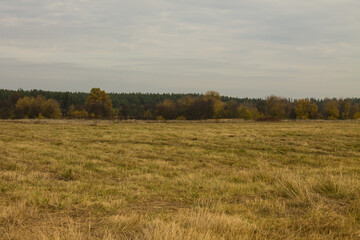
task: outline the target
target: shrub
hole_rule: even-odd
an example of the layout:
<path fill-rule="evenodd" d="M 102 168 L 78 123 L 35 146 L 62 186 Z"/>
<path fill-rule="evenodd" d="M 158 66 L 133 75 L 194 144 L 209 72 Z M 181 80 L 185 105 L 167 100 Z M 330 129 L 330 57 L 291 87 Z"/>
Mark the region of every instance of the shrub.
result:
<path fill-rule="evenodd" d="M 156 117 L 156 120 L 164 120 L 166 119 L 162 116 L 160 115 Z"/>
<path fill-rule="evenodd" d="M 178 119 L 175 120 L 186 120 L 186 118 L 182 115 L 176 118 Z"/>

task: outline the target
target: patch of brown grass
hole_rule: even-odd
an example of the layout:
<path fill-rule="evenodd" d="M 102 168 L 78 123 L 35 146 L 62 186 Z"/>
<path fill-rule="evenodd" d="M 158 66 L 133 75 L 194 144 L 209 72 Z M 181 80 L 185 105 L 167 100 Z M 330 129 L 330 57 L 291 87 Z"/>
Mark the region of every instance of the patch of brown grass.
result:
<path fill-rule="evenodd" d="M 360 123 L 351 121 L 305 121 L 263 122 L 231 121 L 203 122 L 171 121 L 164 123 L 139 121 L 129 122 L 99 121 L 96 127 L 89 121 L 43 120 L 39 121 L 0 121 L 0 239 L 162 239 L 356 239 L 360 238 Z"/>

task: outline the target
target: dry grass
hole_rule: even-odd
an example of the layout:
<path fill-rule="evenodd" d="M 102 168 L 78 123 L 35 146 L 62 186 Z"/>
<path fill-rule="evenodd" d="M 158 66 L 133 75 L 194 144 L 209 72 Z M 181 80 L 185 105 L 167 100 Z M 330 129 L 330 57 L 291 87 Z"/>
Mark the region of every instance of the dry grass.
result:
<path fill-rule="evenodd" d="M 94 127 L 90 121 L 0 121 L 0 235 L 0 239 L 67 239 L 167 239 L 217 239 L 360 239 L 360 122 L 332 122 L 320 121 L 261 123 L 240 121 L 236 122 L 171 122 L 167 123 L 143 122 L 100 122 Z"/>

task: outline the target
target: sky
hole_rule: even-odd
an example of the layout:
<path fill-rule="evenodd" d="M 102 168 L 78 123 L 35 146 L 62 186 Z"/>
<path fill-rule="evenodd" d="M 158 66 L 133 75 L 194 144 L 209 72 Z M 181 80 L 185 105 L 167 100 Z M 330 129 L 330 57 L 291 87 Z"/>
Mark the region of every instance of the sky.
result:
<path fill-rule="evenodd" d="M 89 91 L 93 87 L 99 87 L 108 92 L 203 93 L 209 90 L 219 91 L 221 95 L 239 97 L 265 97 L 273 94 L 291 98 L 314 97 L 360 97 L 360 0 L 354 0 L 198 0 L 194 1 L 186 0 L 96 0 L 0 0 L 0 88 L 11 89 L 39 89 L 61 91 Z"/>

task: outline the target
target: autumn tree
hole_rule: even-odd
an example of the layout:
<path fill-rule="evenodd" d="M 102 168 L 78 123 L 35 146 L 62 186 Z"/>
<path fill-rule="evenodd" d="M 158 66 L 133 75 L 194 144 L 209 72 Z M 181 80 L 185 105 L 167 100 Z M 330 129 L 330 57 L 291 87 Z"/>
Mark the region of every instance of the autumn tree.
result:
<path fill-rule="evenodd" d="M 266 98 L 265 107 L 265 113 L 264 113 L 266 117 L 274 119 L 281 119 L 286 118 L 287 114 L 288 105 L 287 104 L 287 100 L 284 98 L 273 95 Z"/>
<path fill-rule="evenodd" d="M 209 119 L 213 117 L 214 115 L 214 102 L 218 99 L 220 99 L 220 95 L 217 95 L 216 92 L 208 92 L 209 94 L 202 96 L 193 97 L 189 96 L 185 96 L 184 98 L 178 100 L 177 102 L 177 106 L 179 110 L 178 115 L 190 120 L 201 119 Z"/>
<path fill-rule="evenodd" d="M 62 115 L 59 103 L 56 100 L 52 99 L 48 99 L 44 105 L 42 110 L 42 114 L 45 118 L 49 118 L 56 119 L 61 118 Z"/>
<path fill-rule="evenodd" d="M 180 116 L 184 116 L 187 119 L 194 119 L 193 116 L 193 110 L 195 99 L 192 97 L 188 95 L 178 100 L 177 103 L 178 111 Z"/>
<path fill-rule="evenodd" d="M 339 108 L 339 104 L 337 100 L 336 99 L 332 99 L 332 100 L 327 99 L 324 104 L 323 111 L 323 117 L 326 119 L 335 120 L 333 119 L 338 119 L 340 114 Z"/>
<path fill-rule="evenodd" d="M 198 94 L 183 94 L 123 93 L 111 93 L 109 96 L 99 89 L 93 89 L 90 94 L 81 92 L 55 92 L 39 90 L 34 89 L 27 91 L 21 89 L 17 90 L 12 90 L 0 89 L 0 118 L 30 118 L 55 117 L 50 112 L 53 104 L 47 100 L 51 98 L 58 100 L 62 112 L 66 116 L 72 118 L 88 118 L 90 110 L 91 117 L 104 118 L 111 116 L 115 116 L 120 119 L 155 119 L 161 111 L 166 113 L 161 113 L 172 119 L 178 118 L 192 120 L 198 119 L 221 118 L 248 118 L 251 116 L 250 112 L 257 108 L 256 118 L 269 120 L 286 118 L 293 119 L 300 118 L 309 119 L 313 118 L 336 119 L 356 119 L 360 117 L 360 98 L 332 99 L 312 99 L 306 100 L 302 99 L 294 101 L 276 96 L 271 96 L 265 99 L 256 98 L 240 98 L 221 96 L 218 92 L 212 91 L 208 91 L 204 95 Z M 169 100 L 171 104 L 164 103 L 165 98 Z M 58 110 L 55 116 L 60 117 Z M 239 105 L 246 106 L 239 109 Z M 316 115 L 316 108 L 318 108 L 318 112 Z M 112 106 L 115 111 L 111 110 Z"/>
<path fill-rule="evenodd" d="M 295 106 L 296 118 L 299 119 L 313 119 L 317 118 L 318 112 L 318 108 L 316 104 L 311 102 L 309 99 L 300 99 L 295 102 Z"/>
<path fill-rule="evenodd" d="M 219 93 L 215 91 L 207 91 L 204 96 L 205 98 L 210 99 L 214 101 L 221 101 L 221 97 Z"/>
<path fill-rule="evenodd" d="M 339 102 L 339 115 L 341 119 L 351 119 L 352 117 L 352 103 L 351 99 L 347 98 L 348 99 L 339 99 L 338 104 Z"/>
<path fill-rule="evenodd" d="M 30 115 L 35 118 L 38 117 L 44 117 L 44 114 L 43 114 L 45 110 L 47 100 L 44 96 L 40 95 L 37 95 L 35 99 L 31 109 L 31 113 Z"/>
<path fill-rule="evenodd" d="M 156 108 L 157 114 L 158 116 L 162 116 L 166 119 L 174 119 L 178 116 L 176 116 L 176 112 L 177 108 L 175 103 L 171 100 L 169 99 L 165 99 L 164 101 L 158 104 L 157 104 Z"/>
<path fill-rule="evenodd" d="M 227 102 L 224 108 L 224 112 L 225 118 L 238 118 L 238 109 L 239 105 L 237 101 L 233 100 L 232 100 L 228 102 Z"/>
<path fill-rule="evenodd" d="M 35 100 L 33 97 L 24 96 L 24 97 L 19 99 L 16 104 L 15 107 L 14 112 L 14 116 L 17 118 L 32 118 L 35 116 L 32 116 L 32 110 Z"/>
<path fill-rule="evenodd" d="M 356 119 L 354 120 L 360 119 L 360 104 L 353 104 L 351 109 L 351 113 L 352 119 Z"/>
<path fill-rule="evenodd" d="M 240 105 L 238 108 L 238 117 L 241 119 L 249 120 L 253 119 L 257 119 L 259 115 L 259 114 L 256 108 L 252 106 L 244 105 Z"/>
<path fill-rule="evenodd" d="M 226 104 L 223 102 L 219 100 L 215 100 L 217 101 L 214 101 L 213 106 L 213 114 L 212 118 L 217 119 L 225 118 L 225 108 Z"/>
<path fill-rule="evenodd" d="M 71 114 L 69 114 L 71 118 L 80 119 L 85 119 L 89 117 L 89 116 L 88 112 L 84 109 L 82 110 L 75 110 L 71 112 L 69 113 Z"/>
<path fill-rule="evenodd" d="M 99 88 L 92 88 L 86 100 L 84 107 L 89 114 L 94 116 L 96 118 L 109 118 L 111 117 L 113 112 L 112 105 L 109 95 L 104 91 Z"/>
<path fill-rule="evenodd" d="M 209 102 L 212 106 L 212 110 L 213 112 L 211 118 L 219 119 L 225 117 L 225 103 L 221 101 L 221 97 L 219 93 L 215 91 L 207 91 L 204 96 L 204 100 Z"/>
<path fill-rule="evenodd" d="M 24 97 L 19 99 L 16 103 L 14 111 L 14 116 L 17 118 L 61 118 L 62 115 L 59 103 L 54 99 L 47 99 L 44 97 L 40 95 L 39 94 L 36 98 L 25 96 Z"/>
<path fill-rule="evenodd" d="M 142 119 L 149 120 L 149 119 L 153 119 L 153 115 L 151 111 L 149 110 L 148 110 L 143 114 Z"/>
<path fill-rule="evenodd" d="M 71 118 L 78 119 L 85 119 L 89 117 L 89 115 L 87 111 L 85 110 L 83 106 L 80 106 L 70 105 L 67 111 L 67 116 Z"/>
<path fill-rule="evenodd" d="M 195 99 L 192 109 L 192 115 L 195 117 L 192 119 L 211 119 L 214 115 L 214 101 L 212 98 L 201 96 L 200 96 L 196 98 Z"/>

